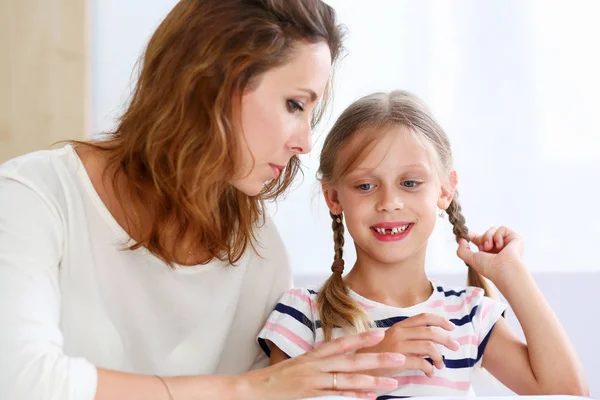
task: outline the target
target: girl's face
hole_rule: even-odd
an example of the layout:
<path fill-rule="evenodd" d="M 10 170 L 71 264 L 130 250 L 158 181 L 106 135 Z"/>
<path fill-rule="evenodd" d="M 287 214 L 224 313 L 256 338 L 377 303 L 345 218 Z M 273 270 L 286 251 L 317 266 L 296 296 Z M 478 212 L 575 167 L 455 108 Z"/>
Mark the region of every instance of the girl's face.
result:
<path fill-rule="evenodd" d="M 444 189 L 435 165 L 437 159 L 433 151 L 426 150 L 405 127 L 393 127 L 375 144 L 372 150 L 358 166 L 340 179 L 338 183 L 331 187 L 324 186 L 326 200 L 333 214 L 344 213 L 347 228 L 355 243 L 358 259 L 362 261 L 370 260 L 385 264 L 396 264 L 418 257 L 424 256 L 427 241 L 433 231 L 438 215 L 438 207 L 446 210 L 452 198 L 452 193 Z M 341 159 L 359 148 L 351 142 L 337 156 Z M 452 188 L 456 185 L 456 176 L 453 171 L 450 178 Z"/>
<path fill-rule="evenodd" d="M 331 63 L 330 49 L 324 42 L 314 44 L 298 44 L 293 57 L 287 64 L 267 71 L 259 78 L 259 82 L 241 96 L 241 105 L 235 125 L 237 130 L 242 137 L 242 149 L 237 156 L 238 171 L 231 184 L 241 191 L 250 196 L 258 195 L 266 182 L 277 179 L 293 155 L 308 153 L 312 148 L 311 115 L 322 96 L 329 78 Z"/>

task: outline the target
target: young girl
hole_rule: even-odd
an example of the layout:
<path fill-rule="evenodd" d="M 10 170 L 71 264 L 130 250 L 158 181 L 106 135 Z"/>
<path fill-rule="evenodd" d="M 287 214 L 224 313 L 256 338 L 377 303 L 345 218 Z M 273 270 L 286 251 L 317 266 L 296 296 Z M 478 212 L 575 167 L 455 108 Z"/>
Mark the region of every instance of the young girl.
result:
<path fill-rule="evenodd" d="M 470 394 L 473 368 L 483 367 L 517 394 L 589 394 L 580 363 L 564 331 L 523 263 L 523 240 L 507 227 L 492 228 L 482 235 L 468 233 L 456 190 L 457 182 L 448 138 L 420 101 L 408 92 L 396 91 L 387 94 L 379 93 L 364 97 L 345 110 L 326 139 L 320 160 L 320 175 L 325 198 L 331 213 L 335 253 L 331 276 L 319 291 L 297 288 L 289 290 L 282 298 L 259 335 L 259 341 L 273 364 L 309 351 L 326 341 L 355 332 L 378 329 L 385 330 L 384 340 L 362 352 L 397 352 L 407 355 L 403 368 L 369 371 L 374 375 L 393 377 L 399 382 L 394 392 L 379 393 L 378 400 L 411 396 L 449 396 Z M 441 209 L 446 213 L 458 242 L 458 256 L 469 266 L 469 287 L 451 288 L 438 281 L 428 279 L 424 271 L 426 247 Z M 482 276 L 491 280 L 507 299 L 522 327 L 528 343 L 522 343 L 502 316 L 506 306 L 492 299 Z M 357 262 L 343 278 L 344 222 L 356 246 Z M 327 385 L 333 390 L 344 390 L 351 382 L 351 375 L 333 373 Z M 478 252 L 470 251 L 469 241 L 478 247 Z"/>

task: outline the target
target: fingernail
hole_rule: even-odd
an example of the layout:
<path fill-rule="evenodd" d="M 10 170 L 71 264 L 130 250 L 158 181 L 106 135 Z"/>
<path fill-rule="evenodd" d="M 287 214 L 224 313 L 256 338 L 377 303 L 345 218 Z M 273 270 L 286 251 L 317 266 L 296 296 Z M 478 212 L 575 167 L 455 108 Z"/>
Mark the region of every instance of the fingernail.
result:
<path fill-rule="evenodd" d="M 376 337 L 383 337 L 385 335 L 385 331 L 383 330 L 378 329 L 369 332 L 369 336 Z"/>
<path fill-rule="evenodd" d="M 396 362 L 401 362 L 405 361 L 405 356 L 399 353 L 389 353 L 388 355 L 390 359 L 391 359 Z"/>
<path fill-rule="evenodd" d="M 460 343 L 455 340 L 453 340 L 452 343 L 453 344 L 455 348 L 460 348 Z"/>
<path fill-rule="evenodd" d="M 486 247 L 490 246 L 490 242 L 488 241 L 486 241 L 485 244 Z"/>
<path fill-rule="evenodd" d="M 398 381 L 394 379 L 390 378 L 385 378 L 381 381 L 388 387 L 396 388 L 398 385 Z"/>

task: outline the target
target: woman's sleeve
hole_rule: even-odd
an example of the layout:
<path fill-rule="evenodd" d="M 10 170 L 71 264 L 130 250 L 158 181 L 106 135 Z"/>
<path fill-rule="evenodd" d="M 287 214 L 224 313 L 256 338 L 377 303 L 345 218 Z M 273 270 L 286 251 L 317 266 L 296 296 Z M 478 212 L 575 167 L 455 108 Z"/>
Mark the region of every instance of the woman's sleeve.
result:
<path fill-rule="evenodd" d="M 58 278 L 64 239 L 64 225 L 60 214 L 47 197 L 25 182 L 0 176 L 0 399 L 21 400 L 93 400 L 97 384 L 97 369 L 85 359 L 67 356 L 63 350 L 63 337 L 59 327 L 60 315 L 60 294 Z"/>

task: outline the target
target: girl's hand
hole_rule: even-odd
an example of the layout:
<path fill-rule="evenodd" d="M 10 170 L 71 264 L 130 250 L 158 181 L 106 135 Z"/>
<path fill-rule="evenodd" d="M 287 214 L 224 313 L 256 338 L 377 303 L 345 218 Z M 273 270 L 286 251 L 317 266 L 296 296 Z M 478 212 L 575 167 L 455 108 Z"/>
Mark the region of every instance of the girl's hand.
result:
<path fill-rule="evenodd" d="M 398 382 L 392 378 L 376 377 L 364 373 L 364 371 L 385 368 L 398 368 L 404 364 L 405 358 L 402 354 L 392 353 L 380 353 L 346 354 L 365 347 L 374 346 L 384 338 L 384 331 L 374 331 L 343 337 L 324 344 L 318 348 L 301 356 L 289 359 L 263 369 L 241 375 L 244 382 L 240 398 L 267 400 L 272 399 L 289 400 L 331 395 L 376 399 L 376 391 L 390 391 L 396 389 Z"/>
<path fill-rule="evenodd" d="M 438 346 L 442 345 L 453 351 L 459 350 L 460 346 L 446 331 L 451 331 L 456 328 L 448 319 L 434 314 L 424 313 L 409 318 L 393 325 L 385 331 L 385 338 L 375 346 L 359 350 L 359 352 L 371 352 L 375 353 L 386 352 L 394 352 L 406 355 L 406 361 L 404 365 L 398 368 L 390 369 L 380 369 L 369 372 L 375 375 L 390 376 L 406 370 L 420 370 L 430 377 L 434 375 L 434 367 L 440 369 L 444 368 L 444 361 Z M 424 357 L 429 358 L 432 362 L 428 361 Z"/>
<path fill-rule="evenodd" d="M 472 252 L 466 240 L 460 239 L 457 255 L 470 266 L 485 277 L 489 279 L 496 284 L 503 281 L 506 277 L 514 272 L 522 272 L 525 268 L 522 260 L 524 249 L 524 244 L 522 239 L 518 234 L 506 227 L 502 226 L 498 228 L 490 228 L 485 234 L 481 235 L 470 233 L 470 240 L 478 247 L 479 252 Z"/>

